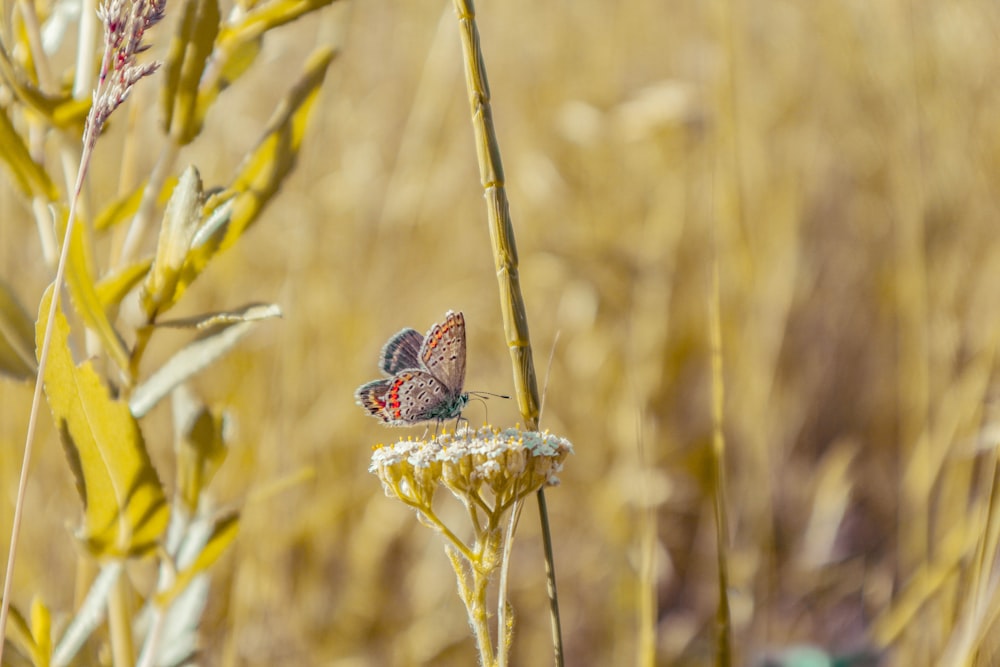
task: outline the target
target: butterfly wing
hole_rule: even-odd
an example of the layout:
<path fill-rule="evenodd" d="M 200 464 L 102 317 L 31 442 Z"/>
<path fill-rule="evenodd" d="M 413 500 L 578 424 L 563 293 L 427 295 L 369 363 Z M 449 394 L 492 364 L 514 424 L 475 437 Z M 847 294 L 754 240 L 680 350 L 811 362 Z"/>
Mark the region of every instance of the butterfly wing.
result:
<path fill-rule="evenodd" d="M 425 421 L 443 420 L 458 416 L 465 404 L 464 397 L 455 397 L 450 394 L 447 387 L 432 375 L 421 370 L 404 370 L 391 379 L 375 381 L 359 388 L 356 394 L 359 405 L 368 410 L 370 414 L 391 426 L 402 426 Z"/>
<path fill-rule="evenodd" d="M 417 331 L 407 327 L 391 337 L 382 349 L 380 356 L 380 368 L 389 375 L 394 375 L 402 370 L 420 368 L 419 354 L 424 337 Z"/>
<path fill-rule="evenodd" d="M 464 384 L 466 357 L 466 337 L 464 317 L 461 312 L 456 313 L 448 311 L 443 322 L 434 325 L 423 339 L 420 351 L 421 366 L 425 369 L 446 388 L 450 397 L 455 398 L 461 396 Z"/>
<path fill-rule="evenodd" d="M 356 390 L 355 395 L 356 403 L 365 409 L 368 413 L 384 422 L 389 420 L 386 411 L 387 405 L 386 394 L 393 381 L 392 379 L 386 379 L 373 381 L 361 386 Z"/>

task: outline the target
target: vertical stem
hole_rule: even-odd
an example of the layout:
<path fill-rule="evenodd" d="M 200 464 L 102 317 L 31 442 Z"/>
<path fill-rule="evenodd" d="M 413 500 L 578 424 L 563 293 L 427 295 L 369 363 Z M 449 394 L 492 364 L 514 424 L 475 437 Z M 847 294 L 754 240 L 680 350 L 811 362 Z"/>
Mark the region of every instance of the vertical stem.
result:
<path fill-rule="evenodd" d="M 129 602 L 128 577 L 123 576 L 118 578 L 111 592 L 108 602 L 108 617 L 111 640 L 112 654 L 112 664 L 116 667 L 122 667 L 135 664 L 135 654 L 132 634 L 131 621 L 132 615 Z"/>
<path fill-rule="evenodd" d="M 167 616 L 166 611 L 154 605 L 153 608 L 151 627 L 144 644 L 142 652 L 135 667 L 155 667 L 159 655 L 161 642 L 164 632 Z"/>
<path fill-rule="evenodd" d="M 58 85 L 51 71 L 48 57 L 43 48 L 41 38 L 41 26 L 33 0 L 21 0 L 17 4 L 23 22 L 25 35 L 27 39 L 35 67 L 35 72 L 42 90 L 48 93 L 54 93 Z"/>
<path fill-rule="evenodd" d="M 657 623 L 658 619 L 656 562 L 657 554 L 657 514 L 655 504 L 647 501 L 640 515 L 639 541 L 641 558 L 639 572 L 638 632 L 636 654 L 636 664 L 640 667 L 655 667 L 657 650 L 656 643 Z M 650 467 L 645 458 L 645 448 L 641 418 L 637 422 L 637 440 L 640 470 L 644 471 L 639 476 L 639 498 L 651 499 L 648 481 Z"/>
<path fill-rule="evenodd" d="M 472 0 L 455 0 L 465 58 L 465 70 L 482 185 L 487 206 L 488 221 L 500 293 L 501 306 L 506 338 L 512 360 L 518 405 L 527 429 L 537 429 L 539 409 L 538 391 L 530 344 L 525 306 L 519 283 L 517 251 L 505 188 L 502 160 L 493 122 L 489 89 Z"/>
<path fill-rule="evenodd" d="M 169 175 L 180 148 L 174 141 L 170 140 L 162 151 L 144 190 L 139 207 L 129 226 L 119 252 L 118 266 L 126 266 L 137 254 L 139 245 L 155 210 L 156 201 Z"/>
<path fill-rule="evenodd" d="M 507 613 L 508 601 L 507 602 L 508 576 L 510 557 L 513 546 L 513 538 L 523 505 L 522 500 L 515 500 L 510 512 L 508 527 L 504 537 L 503 555 L 501 559 L 497 601 L 497 628 L 498 634 L 497 643 L 498 649 L 497 653 L 498 667 L 507 667 L 511 641 L 511 637 L 513 624 Z"/>
<path fill-rule="evenodd" d="M 712 499 L 717 542 L 718 604 L 716 613 L 715 660 L 716 667 L 729 667 L 732 663 L 731 615 L 728 597 L 729 579 L 728 572 L 729 524 L 725 470 L 726 444 L 724 432 L 725 394 L 722 342 L 720 263 L 725 260 L 720 255 L 730 239 L 750 232 L 745 223 L 741 176 L 741 159 L 738 129 L 736 68 L 737 64 L 736 35 L 733 0 L 723 0 L 720 5 L 719 33 L 726 50 L 726 65 L 718 96 L 720 123 L 715 143 L 716 181 L 716 209 L 714 217 L 714 241 L 711 292 L 709 298 L 709 333 L 711 352 L 712 419 L 713 425 L 712 450 Z"/>
<path fill-rule="evenodd" d="M 69 243 L 76 221 L 76 207 L 93 150 L 100 128 L 94 128 L 92 109 L 84 134 L 82 155 L 71 200 L 67 223 L 52 289 L 52 295 L 46 327 L 38 354 L 38 364 L 24 447 L 11 531 L 10 543 L 0 605 L 0 665 L 4 649 L 6 632 L 20 530 L 23 514 L 34 439 L 55 319 L 68 261 Z"/>
<path fill-rule="evenodd" d="M 725 491 L 725 441 L 723 429 L 724 399 L 723 362 L 721 343 L 720 283 L 718 249 L 716 249 L 713 271 L 712 294 L 710 298 L 710 334 L 711 346 L 713 437 L 712 441 L 713 489 L 713 503 L 717 537 L 718 605 L 716 617 L 716 666 L 721 667 L 731 666 L 731 622 L 728 598 L 728 515 Z"/>
<path fill-rule="evenodd" d="M 547 591 L 550 602 L 550 610 L 551 628 L 554 651 L 554 664 L 560 667 L 564 664 L 564 657 L 555 570 L 553 549 L 545 496 L 541 487 L 536 494 L 538 502 L 546 572 Z"/>
<path fill-rule="evenodd" d="M 487 596 L 489 580 L 488 576 L 483 573 L 473 564 L 471 568 L 473 579 L 472 598 L 469 614 L 473 624 L 477 638 L 482 663 L 484 667 L 496 667 L 496 660 L 489 629 L 487 606 Z"/>
<path fill-rule="evenodd" d="M 464 54 L 465 73 L 481 179 L 487 206 L 488 220 L 506 339 L 511 356 L 518 406 L 527 429 L 537 429 L 539 414 L 539 396 L 528 331 L 526 311 L 520 287 L 515 237 L 506 194 L 502 162 L 492 116 L 491 101 L 485 65 L 472 0 L 454 0 Z M 543 489 L 537 492 L 545 557 L 555 664 L 563 665 L 563 653 L 552 545 Z"/>
<path fill-rule="evenodd" d="M 478 562 L 482 557 L 482 542 L 476 544 L 474 557 L 464 559 L 458 550 L 446 546 L 445 551 L 452 565 L 462 600 L 466 608 L 470 624 L 475 635 L 482 667 L 497 667 L 490 638 L 486 605 L 486 596 L 488 584 L 488 575 L 481 573 L 478 567 Z M 470 587 L 470 577 L 472 582 Z"/>
<path fill-rule="evenodd" d="M 97 20 L 97 8 L 95 0 L 83 0 L 81 4 L 78 30 L 77 61 L 74 74 L 73 93 L 74 99 L 84 99 L 93 89 L 94 85 L 93 55 L 96 49 L 96 44 L 99 31 Z"/>

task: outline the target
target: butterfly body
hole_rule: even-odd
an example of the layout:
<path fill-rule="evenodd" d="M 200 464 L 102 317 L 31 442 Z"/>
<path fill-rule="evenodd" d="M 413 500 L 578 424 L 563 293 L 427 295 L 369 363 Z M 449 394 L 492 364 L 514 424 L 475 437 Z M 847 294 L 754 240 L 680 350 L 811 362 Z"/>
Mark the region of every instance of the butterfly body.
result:
<path fill-rule="evenodd" d="M 464 384 L 466 353 L 465 324 L 463 314 L 448 311 L 443 322 L 433 325 L 425 337 L 410 327 L 393 335 L 381 350 L 379 368 L 389 377 L 364 384 L 356 390 L 355 395 L 358 404 L 372 416 L 391 426 L 404 426 L 427 421 L 441 421 L 459 417 L 469 398 L 469 394 L 463 391 Z"/>

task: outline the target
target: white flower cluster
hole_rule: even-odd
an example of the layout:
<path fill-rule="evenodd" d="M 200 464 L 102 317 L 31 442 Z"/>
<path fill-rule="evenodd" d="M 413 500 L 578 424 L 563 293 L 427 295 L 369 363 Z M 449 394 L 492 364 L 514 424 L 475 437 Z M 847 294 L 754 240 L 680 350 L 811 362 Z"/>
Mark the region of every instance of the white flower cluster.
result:
<path fill-rule="evenodd" d="M 387 495 L 396 496 L 412 505 L 429 506 L 435 486 L 442 484 L 461 498 L 480 493 L 485 484 L 499 506 L 505 506 L 544 485 L 556 485 L 564 458 L 573 451 L 570 441 L 552 434 L 510 428 L 503 430 L 485 426 L 478 429 L 462 428 L 451 434 L 445 433 L 430 440 L 401 440 L 394 444 L 379 447 L 373 453 L 369 470 L 383 481 Z"/>

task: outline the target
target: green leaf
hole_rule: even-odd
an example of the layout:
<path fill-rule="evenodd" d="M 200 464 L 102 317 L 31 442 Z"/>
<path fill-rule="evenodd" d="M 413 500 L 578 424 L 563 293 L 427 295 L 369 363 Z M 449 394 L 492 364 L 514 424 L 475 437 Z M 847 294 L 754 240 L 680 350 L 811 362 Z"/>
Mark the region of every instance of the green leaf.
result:
<path fill-rule="evenodd" d="M 239 22 L 225 26 L 219 35 L 217 48 L 224 53 L 233 53 L 239 45 L 256 41 L 271 29 L 291 22 L 308 13 L 332 4 L 333 0 L 277 0 L 258 5 L 246 13 Z"/>
<path fill-rule="evenodd" d="M 107 275 L 98 282 L 96 286 L 97 297 L 105 310 L 119 306 L 124 297 L 144 278 L 149 271 L 153 260 L 149 257 L 121 268 Z"/>
<path fill-rule="evenodd" d="M 156 326 L 162 328 L 194 329 L 203 331 L 215 328 L 219 328 L 242 322 L 254 322 L 278 317 L 282 315 L 280 308 L 274 304 L 254 303 L 235 311 L 231 311 L 207 313 L 187 318 L 158 322 Z"/>
<path fill-rule="evenodd" d="M 229 222 L 203 244 L 192 249 L 187 262 L 187 269 L 191 275 L 187 282 L 192 281 L 216 253 L 230 247 L 259 216 L 262 210 L 279 190 L 284 180 L 293 170 L 312 108 L 328 67 L 335 55 L 333 50 L 327 48 L 316 51 L 307 63 L 305 72 L 279 106 L 276 116 L 271 120 L 264 136 L 252 152 L 247 155 L 226 194 L 232 197 Z M 213 204 L 209 200 L 206 209 Z"/>
<path fill-rule="evenodd" d="M 214 64 L 221 74 L 208 83 L 202 82 L 198 92 L 197 117 L 202 119 L 220 93 L 248 70 L 260 52 L 264 34 L 270 30 L 298 19 L 307 14 L 332 4 L 334 0 L 278 0 L 254 4 L 246 8 L 246 12 L 238 19 L 223 26 L 217 37 L 213 57 Z"/>
<path fill-rule="evenodd" d="M 173 356 L 150 377 L 133 391 L 129 405 L 132 413 L 136 418 L 140 418 L 180 384 L 207 366 L 230 349 L 260 321 L 280 316 L 281 312 L 277 305 L 252 305 L 245 309 L 242 315 L 237 313 L 229 314 L 226 320 L 231 323 L 224 324 L 206 336 L 195 341 L 186 346 Z M 211 314 L 207 318 L 218 318 L 220 314 Z"/>
<path fill-rule="evenodd" d="M 50 611 L 37 595 L 32 602 L 31 615 L 31 630 L 34 642 L 38 650 L 35 667 L 46 667 L 50 664 L 52 653 L 52 621 Z"/>
<path fill-rule="evenodd" d="M 37 645 L 30 626 L 25 618 L 12 603 L 9 608 L 8 623 L 6 630 L 6 640 L 22 655 L 30 660 L 33 665 L 47 664 L 41 648 Z M 3 664 L 16 664 L 7 658 Z"/>
<path fill-rule="evenodd" d="M 11 289 L 6 283 L 0 280 L 0 372 L 18 380 L 25 380 L 35 376 L 36 368 L 33 350 L 34 345 L 33 336 L 34 324 L 27 312 L 20 303 Z"/>
<path fill-rule="evenodd" d="M 103 231 L 123 222 L 136 213 L 141 202 L 149 179 L 145 180 L 131 192 L 113 201 L 101 211 L 95 220 L 94 225 L 95 231 Z M 160 205 L 166 202 L 177 183 L 177 179 L 172 177 L 166 180 L 159 194 L 158 201 Z"/>
<path fill-rule="evenodd" d="M 216 254 L 234 244 L 258 217 L 263 209 L 278 191 L 284 180 L 292 171 L 303 139 L 310 112 L 327 69 L 336 53 L 330 49 L 321 49 L 308 61 L 306 71 L 279 106 L 279 111 L 269 124 L 264 136 L 254 150 L 246 156 L 231 185 L 224 191 L 208 199 L 203 206 L 201 216 L 204 222 L 192 240 L 191 246 L 177 280 L 173 299 L 174 303 L 194 281 Z"/>
<path fill-rule="evenodd" d="M 125 403 L 112 398 L 89 362 L 75 365 L 69 347 L 69 326 L 61 310 L 57 308 L 44 381 L 44 389 L 56 425 L 63 438 L 71 468 L 76 476 L 85 511 L 80 537 L 90 552 L 97 557 L 116 557 L 140 555 L 155 547 L 167 524 L 169 511 L 161 485 L 147 453 L 139 426 Z M 36 330 L 36 343 L 40 352 L 53 295 L 51 285 L 42 298 Z"/>
<path fill-rule="evenodd" d="M 185 0 L 181 10 L 177 31 L 173 37 L 165 63 L 164 84 L 161 90 L 161 102 L 164 118 L 164 129 L 178 145 L 186 145 L 200 133 L 205 110 L 198 105 L 199 85 L 219 30 L 220 12 L 217 0 Z"/>
<path fill-rule="evenodd" d="M 224 414 L 216 414 L 194 398 L 182 383 L 173 391 L 172 398 L 174 421 L 176 465 L 176 494 L 181 500 L 189 515 L 197 514 L 202 492 L 208 485 L 227 455 L 225 436 L 226 418 Z"/>
<path fill-rule="evenodd" d="M 183 268 L 196 233 L 201 222 L 201 212 L 203 201 L 202 183 L 197 170 L 190 166 L 182 175 L 169 201 L 161 224 L 155 259 L 143 285 L 140 300 L 148 322 L 154 322 L 159 314 L 173 306 L 183 293 L 185 286 L 181 281 Z"/>
<path fill-rule="evenodd" d="M 57 127 L 71 131 L 78 135 L 82 132 L 83 124 L 91 106 L 90 96 L 79 100 L 73 98 L 71 90 L 67 85 L 57 95 L 48 95 L 35 86 L 19 69 L 0 42 L 0 80 L 5 83 L 19 100 Z"/>
<path fill-rule="evenodd" d="M 33 160 L 27 147 L 6 113 L 6 109 L 0 109 L 0 146 L 4 146 L 0 153 L 0 159 L 8 165 L 14 181 L 26 198 L 41 197 L 48 201 L 56 201 L 59 197 L 58 190 L 45 169 Z"/>
<path fill-rule="evenodd" d="M 239 515 L 236 511 L 219 517 L 215 522 L 208 540 L 191 565 L 183 569 L 169 588 L 158 593 L 155 597 L 155 604 L 162 608 L 168 607 L 175 598 L 188 587 L 194 578 L 205 571 L 221 556 L 233 541 L 238 533 L 239 523 Z"/>
<path fill-rule="evenodd" d="M 78 220 L 73 227 L 73 234 L 69 240 L 70 246 L 66 274 L 66 281 L 75 306 L 87 327 L 96 332 L 104 350 L 122 372 L 128 373 L 130 366 L 129 354 L 121 338 L 113 326 L 97 292 L 89 249 L 84 237 L 85 227 L 82 220 Z M 66 214 L 64 210 L 60 217 L 59 232 L 64 235 L 66 227 Z"/>
<path fill-rule="evenodd" d="M 226 59 L 221 65 L 221 74 L 217 83 L 210 88 L 203 89 L 199 96 L 199 107 L 207 107 L 217 96 L 220 91 L 225 89 L 242 76 L 252 66 L 262 49 L 263 37 L 255 39 L 235 42 L 226 52 Z"/>

